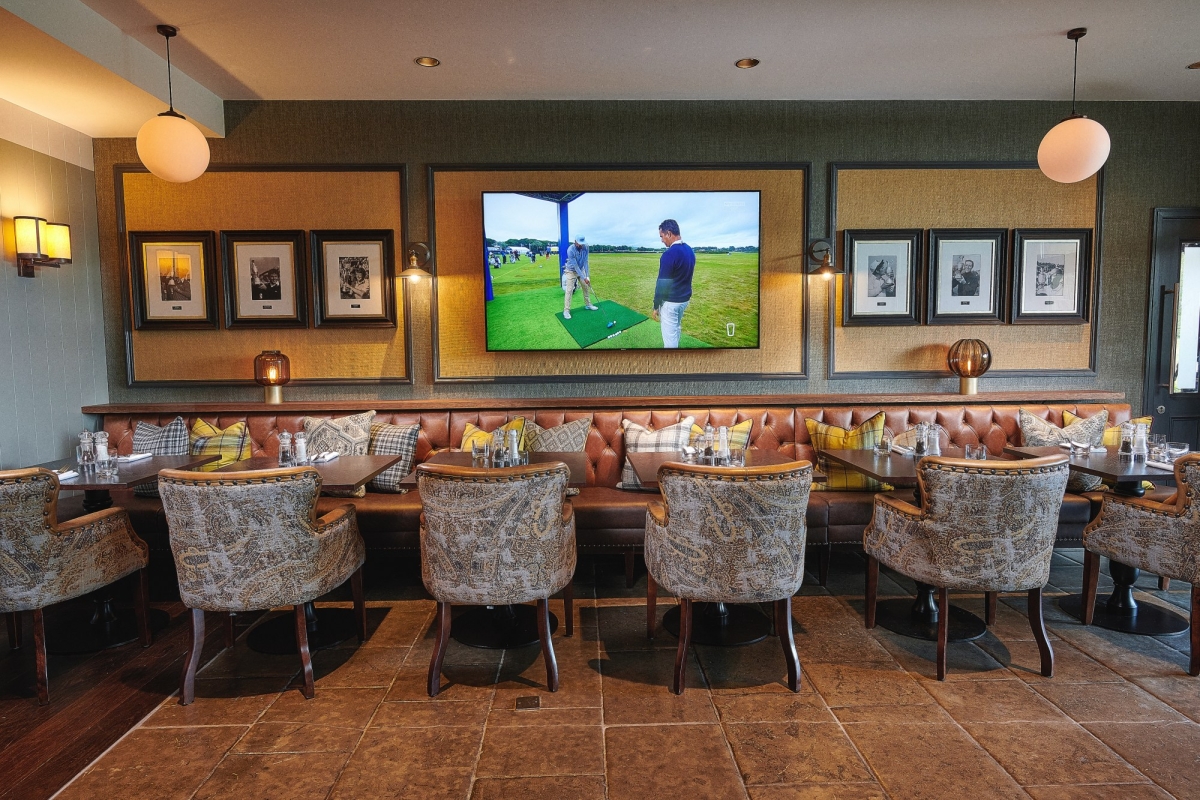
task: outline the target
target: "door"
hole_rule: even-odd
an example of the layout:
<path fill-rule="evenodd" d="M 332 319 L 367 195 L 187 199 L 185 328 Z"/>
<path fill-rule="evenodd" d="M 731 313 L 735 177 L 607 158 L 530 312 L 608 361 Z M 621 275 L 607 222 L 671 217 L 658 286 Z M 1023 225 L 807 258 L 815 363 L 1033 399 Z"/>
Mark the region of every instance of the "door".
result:
<path fill-rule="evenodd" d="M 1153 415 L 1153 432 L 1166 433 L 1169 441 L 1189 443 L 1192 450 L 1200 450 L 1200 209 L 1155 209 L 1152 233 L 1152 253 L 1143 413 Z"/>

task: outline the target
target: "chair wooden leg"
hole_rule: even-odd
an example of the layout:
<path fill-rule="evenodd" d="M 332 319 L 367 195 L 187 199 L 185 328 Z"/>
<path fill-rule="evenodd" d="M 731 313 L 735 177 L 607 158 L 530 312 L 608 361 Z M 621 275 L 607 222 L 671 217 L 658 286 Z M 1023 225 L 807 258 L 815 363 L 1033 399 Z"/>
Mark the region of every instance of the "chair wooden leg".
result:
<path fill-rule="evenodd" d="M 234 645 L 236 636 L 235 631 L 235 612 L 229 612 L 223 615 L 222 625 L 223 627 L 223 646 L 228 649 Z"/>
<path fill-rule="evenodd" d="M 877 595 L 879 571 L 879 563 L 876 558 L 867 554 L 865 610 L 865 627 L 870 630 L 876 626 Z"/>
<path fill-rule="evenodd" d="M 11 650 L 19 650 L 22 646 L 22 621 L 20 616 L 20 612 L 10 612 L 5 615 L 7 624 L 8 640 Z"/>
<path fill-rule="evenodd" d="M 440 691 L 441 670 L 449 638 L 451 626 L 451 604 L 439 602 L 437 608 L 437 617 L 436 621 L 437 631 L 434 650 L 429 669 L 427 689 L 429 697 L 435 697 Z"/>
<path fill-rule="evenodd" d="M 1084 559 L 1082 602 L 1083 625 L 1091 625 L 1094 617 L 1100 562 L 1100 556 L 1093 552 L 1085 550 Z"/>
<path fill-rule="evenodd" d="M 681 598 L 679 602 L 680 606 L 680 632 L 673 681 L 672 690 L 676 695 L 680 695 L 684 692 L 688 650 L 692 631 L 693 604 L 691 600 Z"/>
<path fill-rule="evenodd" d="M 1042 588 L 1028 590 L 1028 616 L 1033 633 L 1039 649 L 1041 660 L 1041 674 L 1048 678 L 1053 676 L 1054 662 L 1054 655 L 1046 632 L 1043 615 Z"/>
<path fill-rule="evenodd" d="M 143 648 L 149 647 L 152 642 L 152 633 L 149 621 L 149 589 L 148 570 L 144 568 L 137 572 L 137 581 L 135 589 L 135 612 L 138 626 L 140 643 Z"/>
<path fill-rule="evenodd" d="M 1193 585 L 1191 593 L 1191 605 L 1190 620 L 1191 624 L 1190 637 L 1191 652 L 1189 670 L 1190 676 L 1200 676 L 1200 587 Z"/>
<path fill-rule="evenodd" d="M 363 584 L 362 565 L 351 576 L 350 580 L 358 639 L 361 645 L 367 638 L 367 623 Z"/>
<path fill-rule="evenodd" d="M 648 570 L 647 580 L 646 627 L 646 634 L 648 639 L 653 639 L 656 627 L 657 583 Z"/>
<path fill-rule="evenodd" d="M 996 620 L 998 592 L 985 592 L 985 625 L 989 627 L 993 626 Z"/>
<path fill-rule="evenodd" d="M 547 684 L 550 692 L 557 692 L 559 687 L 559 673 L 552 641 L 549 620 L 549 599 L 537 599 L 536 604 L 539 635 L 543 657 L 545 661 L 547 674 Z"/>
<path fill-rule="evenodd" d="M 574 629 L 573 612 L 573 602 L 574 598 L 573 585 L 573 579 L 562 588 L 562 595 L 564 607 L 565 623 L 565 636 L 569 637 L 573 636 Z"/>
<path fill-rule="evenodd" d="M 303 685 L 302 692 L 306 699 L 312 699 L 315 695 L 315 686 L 308 639 L 307 624 L 307 618 L 305 613 L 304 604 L 296 604 L 294 608 L 296 639 L 302 666 Z"/>
<path fill-rule="evenodd" d="M 42 609 L 33 609 L 33 616 L 36 680 L 36 687 L 39 704 L 44 705 L 49 702 L 48 687 L 48 670 L 43 613 Z"/>
<path fill-rule="evenodd" d="M 831 557 L 831 544 L 826 544 L 817 547 L 818 577 L 819 586 L 826 587 L 827 585 Z"/>
<path fill-rule="evenodd" d="M 631 588 L 635 582 L 635 560 L 636 554 L 633 549 L 627 549 L 624 554 L 625 562 L 625 570 L 626 588 Z"/>
<path fill-rule="evenodd" d="M 190 644 L 188 653 L 185 659 L 181 680 L 180 705 L 189 705 L 195 700 L 195 677 L 201 656 L 204 639 L 205 624 L 204 611 L 200 609 L 191 609 Z"/>
<path fill-rule="evenodd" d="M 775 601 L 775 627 L 782 646 L 788 670 L 788 688 L 794 692 L 798 692 L 800 688 L 800 678 L 801 672 L 792 629 L 791 596 Z"/>
<path fill-rule="evenodd" d="M 1158 580 L 1158 587 L 1160 591 L 1168 591 L 1170 586 L 1171 579 L 1167 577 L 1160 576 Z"/>
<path fill-rule="evenodd" d="M 948 625 L 949 611 L 948 589 L 944 588 L 937 589 L 939 613 L 938 621 L 936 665 L 937 680 L 944 681 L 946 677 Z"/>

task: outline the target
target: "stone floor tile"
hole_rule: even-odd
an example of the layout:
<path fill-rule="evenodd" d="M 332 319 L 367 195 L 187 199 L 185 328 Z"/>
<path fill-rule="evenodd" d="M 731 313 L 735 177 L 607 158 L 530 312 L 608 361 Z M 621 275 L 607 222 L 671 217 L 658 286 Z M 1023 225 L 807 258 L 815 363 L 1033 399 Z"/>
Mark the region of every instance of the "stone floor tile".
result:
<path fill-rule="evenodd" d="M 787 686 L 787 667 L 783 651 L 778 639 L 772 636 L 753 645 L 734 647 L 699 646 L 694 648 L 710 688 L 714 694 L 725 693 L 743 694 L 753 692 L 790 692 Z"/>
<path fill-rule="evenodd" d="M 324 800 L 343 766 L 349 753 L 287 753 L 283 754 L 233 754 L 226 757 L 194 796 L 196 800 L 222 800 L 233 797 L 243 800 L 273 800 L 284 797 L 290 800 Z"/>
<path fill-rule="evenodd" d="M 369 729 L 345 766 L 330 795 L 331 800 L 359 800 L 370 797 L 420 798 L 424 800 L 439 800 L 444 797 L 462 800 L 468 797 L 473 769 L 477 759 L 483 731 L 482 727 L 407 728 L 400 736 L 395 729 Z"/>
<path fill-rule="evenodd" d="M 1021 681 L 1013 679 L 1002 681 L 980 681 L 930 682 L 924 686 L 955 720 L 961 723 L 976 722 L 1067 722 L 1067 716 Z"/>
<path fill-rule="evenodd" d="M 223 650 L 211 661 L 198 670 L 197 677 L 203 679 L 228 678 L 272 677 L 291 677 L 298 673 L 301 667 L 299 656 L 295 654 L 281 655 L 262 654 L 252 650 L 245 644 L 244 639 L 236 642 L 234 646 Z"/>
<path fill-rule="evenodd" d="M 480 778 L 475 781 L 470 800 L 567 800 L 605 800 L 605 781 L 603 775 L 579 775 L 575 776 L 559 776 L 500 778 Z"/>
<path fill-rule="evenodd" d="M 1062 786 L 1026 786 L 1026 790 L 1034 800 L 1173 800 L 1170 795 L 1154 784 L 1144 783 L 1142 784 L 1122 784 Z"/>
<path fill-rule="evenodd" d="M 711 696 L 694 655 L 689 658 L 684 694 L 676 696 L 670 689 L 674 665 L 674 654 L 669 652 L 625 652 L 612 654 L 610 658 L 602 662 L 604 717 L 605 725 L 653 724 L 658 723 L 716 723 L 717 719 Z"/>
<path fill-rule="evenodd" d="M 271 753 L 350 752 L 357 746 L 362 734 L 361 728 L 293 722 L 259 722 L 251 727 L 247 733 L 233 747 L 233 753 Z"/>
<path fill-rule="evenodd" d="M 230 679 L 196 680 L 196 696 L 194 702 L 186 706 L 180 705 L 178 695 L 170 696 L 151 717 L 142 724 L 147 727 L 213 725 L 247 725 L 255 722 L 285 689 L 288 682 L 285 678 L 228 678 Z"/>
<path fill-rule="evenodd" d="M 318 690 L 325 687 L 357 688 L 388 687 L 407 656 L 409 647 L 359 647 L 354 649 L 328 649 L 317 652 L 313 657 L 314 676 Z M 300 680 L 298 676 L 292 680 L 294 686 Z"/>
<path fill-rule="evenodd" d="M 803 681 L 801 693 L 754 693 L 742 695 L 724 694 L 713 694 L 713 702 L 723 723 L 798 722 L 832 722 L 836 720 L 823 700 L 811 687 L 808 681 Z"/>
<path fill-rule="evenodd" d="M 477 727 L 482 725 L 488 720 L 489 703 L 476 701 L 452 701 L 432 702 L 410 701 L 390 701 L 381 703 L 370 724 L 370 728 L 385 727 L 406 727 L 466 726 Z"/>
<path fill-rule="evenodd" d="M 802 663 L 813 661 L 858 663 L 888 660 L 889 656 L 863 624 L 862 603 L 857 601 L 852 608 L 840 598 L 824 596 L 793 598 L 794 636 Z"/>
<path fill-rule="evenodd" d="M 547 683 L 546 665 L 539 646 L 507 651 L 499 672 L 494 702 L 500 706 L 513 706 L 517 697 L 533 695 L 539 696 L 542 707 L 600 707 L 602 703 L 602 678 L 600 672 L 600 650 L 598 642 L 578 635 L 569 638 L 555 637 L 554 643 L 559 675 L 559 690 L 550 693 Z"/>
<path fill-rule="evenodd" d="M 646 638 L 646 612 L 644 602 L 640 605 L 601 605 L 596 608 L 597 635 L 605 651 L 611 653 L 626 651 L 669 650 L 676 648 L 677 639 L 666 631 L 662 624 L 664 613 L 676 605 L 672 599 L 662 603 L 661 598 L 657 608 L 655 638 Z"/>
<path fill-rule="evenodd" d="M 534 726 L 517 729 L 509 727 L 488 727 L 484 736 L 482 750 L 476 770 L 476 776 L 507 777 L 560 775 L 605 774 L 603 728 L 599 725 L 584 726 L 562 725 L 558 726 Z"/>
<path fill-rule="evenodd" d="M 1138 686 L 1129 683 L 1059 684 L 1046 682 L 1034 686 L 1036 690 L 1077 722 L 1170 722 L 1183 721 L 1185 717 Z"/>
<path fill-rule="evenodd" d="M 1042 676 L 1040 670 L 1040 653 L 1035 641 L 1002 641 L 984 639 L 979 640 L 979 646 L 999 662 L 1008 668 L 1013 675 L 1030 683 L 1037 684 L 1050 682 L 1059 683 L 1088 683 L 1122 681 L 1122 677 L 1086 654 L 1067 641 L 1059 639 L 1051 642 L 1054 655 L 1054 674 L 1050 679 Z"/>
<path fill-rule="evenodd" d="M 296 722 L 356 728 L 361 729 L 365 728 L 385 694 L 385 690 L 381 688 L 327 688 L 317 690 L 313 699 L 306 699 L 300 691 L 290 691 L 283 693 L 261 717 L 260 722 Z"/>
<path fill-rule="evenodd" d="M 973 642 L 960 642 L 947 644 L 947 680 L 1001 680 L 1011 677 L 1005 667 Z M 927 679 L 936 680 L 936 642 L 902 636 L 877 627 L 874 632 L 880 642 L 901 666 L 916 676 Z"/>
<path fill-rule="evenodd" d="M 379 616 L 375 604 L 368 604 L 368 637 L 362 647 L 411 647 L 420 639 L 424 637 L 433 621 L 435 606 L 431 601 L 426 609 L 425 604 L 407 602 L 402 604 L 392 604 L 384 609 L 385 613 Z"/>
<path fill-rule="evenodd" d="M 1060 629 L 1059 635 L 1078 648 L 1125 678 L 1140 677 L 1170 677 L 1185 674 L 1188 666 L 1188 657 L 1179 651 L 1166 645 L 1152 637 L 1121 633 L 1094 626 L 1077 625 Z"/>
<path fill-rule="evenodd" d="M 955 724 L 953 719 L 936 701 L 923 705 L 869 705 L 838 707 L 830 709 L 838 721 L 843 723 L 920 724 L 942 723 L 947 724 Z"/>
<path fill-rule="evenodd" d="M 530 709 L 516 710 L 513 703 L 500 708 L 498 702 L 494 702 L 491 710 L 485 719 L 489 728 L 494 727 L 557 726 L 564 725 L 601 725 L 603 721 L 603 713 L 601 708 L 587 707 L 542 707 L 538 709 Z"/>
<path fill-rule="evenodd" d="M 1192 722 L 1175 723 L 1091 723 L 1084 726 L 1149 778 L 1175 796 L 1181 798 L 1200 797 L 1200 731 L 1200 726 Z"/>
<path fill-rule="evenodd" d="M 432 699 L 428 694 L 428 667 L 403 667 L 398 671 L 386 696 L 386 700 L 427 701 L 462 701 L 489 702 L 494 694 L 500 666 L 498 662 L 493 664 L 444 665 L 441 673 L 439 693 Z"/>
<path fill-rule="evenodd" d="M 969 734 L 981 745 L 1022 785 L 1068 785 L 1082 783 L 1127 783 L 1144 781 L 1144 777 L 1107 746 L 1075 722 L 1051 723 L 1023 723 L 968 723 L 964 725 Z"/>
<path fill-rule="evenodd" d="M 720 725 L 651 725 L 607 727 L 605 731 L 606 770 L 609 800 L 641 800 L 672 797 L 693 800 L 727 800 L 746 797 L 746 792 Z"/>
<path fill-rule="evenodd" d="M 750 786 L 749 793 L 751 800 L 887 800 L 887 796 L 878 783 L 826 783 L 818 784 L 797 784 Z"/>
<path fill-rule="evenodd" d="M 989 633 L 996 638 L 1005 641 L 1034 641 L 1033 631 L 1027 615 L 1027 594 L 1001 594 L 997 606 L 996 621 L 988 627 Z M 1043 617 L 1054 602 L 1043 597 Z M 985 608 L 980 602 L 977 613 L 982 617 Z M 1049 635 L 1052 640 L 1056 635 L 1051 631 Z"/>
<path fill-rule="evenodd" d="M 1200 721 L 1200 680 L 1188 675 L 1170 677 L 1148 678 L 1139 677 L 1131 679 L 1133 682 L 1155 696 L 1160 700 L 1194 721 Z"/>
<path fill-rule="evenodd" d="M 831 708 L 843 706 L 914 705 L 933 703 L 933 699 L 912 676 L 893 662 L 865 664 L 834 664 L 816 663 L 808 665 L 807 674 L 817 691 Z"/>
<path fill-rule="evenodd" d="M 727 724 L 723 727 L 746 785 L 803 782 L 862 782 L 871 780 L 872 776 L 839 725 L 832 723 L 775 722 L 748 724 Z"/>

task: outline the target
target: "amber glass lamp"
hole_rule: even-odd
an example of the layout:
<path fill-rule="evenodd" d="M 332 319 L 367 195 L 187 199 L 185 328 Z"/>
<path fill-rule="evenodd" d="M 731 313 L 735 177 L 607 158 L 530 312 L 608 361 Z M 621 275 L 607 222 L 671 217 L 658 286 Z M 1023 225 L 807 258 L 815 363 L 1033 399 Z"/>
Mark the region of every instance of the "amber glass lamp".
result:
<path fill-rule="evenodd" d="M 991 365 L 991 355 L 989 347 L 983 341 L 976 339 L 962 339 L 957 341 L 950 347 L 947 357 L 947 365 L 950 371 L 960 377 L 960 394 L 973 395 L 978 394 L 978 379 L 987 372 Z"/>
<path fill-rule="evenodd" d="M 290 369 L 289 360 L 287 356 L 277 351 L 264 351 L 254 359 L 255 381 L 265 387 L 265 403 L 270 404 L 282 404 L 282 386 L 290 381 Z"/>

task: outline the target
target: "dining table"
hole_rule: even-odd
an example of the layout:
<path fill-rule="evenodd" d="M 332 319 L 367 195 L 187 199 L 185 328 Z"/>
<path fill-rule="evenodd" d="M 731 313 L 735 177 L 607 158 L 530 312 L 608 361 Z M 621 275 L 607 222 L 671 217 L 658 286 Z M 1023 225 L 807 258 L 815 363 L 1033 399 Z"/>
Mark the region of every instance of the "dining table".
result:
<path fill-rule="evenodd" d="M 1153 636 L 1169 636 L 1184 633 L 1189 629 L 1189 618 L 1151 603 L 1138 603 L 1133 594 L 1141 570 L 1109 559 L 1109 572 L 1114 584 L 1113 592 L 1106 598 L 1097 597 L 1092 624 L 1119 632 Z M 1174 472 L 1116 452 L 1116 448 L 1105 448 L 1103 452 L 1077 453 L 1061 447 L 1007 447 L 1005 452 L 1016 458 L 1030 458 L 1067 453 L 1072 470 L 1102 478 L 1111 487 L 1113 494 L 1138 497 L 1145 495 L 1142 481 L 1175 484 Z M 1059 605 L 1067 613 L 1082 621 L 1084 599 L 1082 594 L 1070 594 L 1059 599 Z M 1099 512 L 1100 504 L 1092 503 L 1092 516 Z"/>

